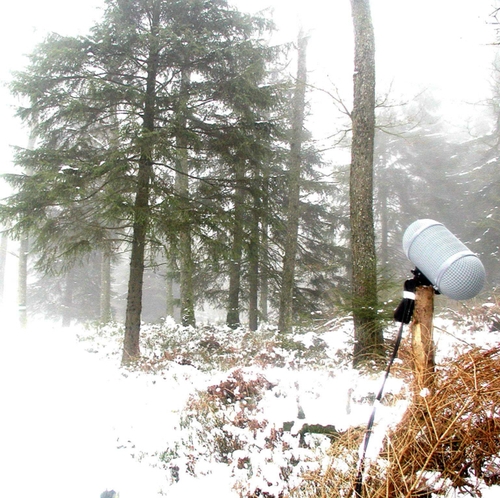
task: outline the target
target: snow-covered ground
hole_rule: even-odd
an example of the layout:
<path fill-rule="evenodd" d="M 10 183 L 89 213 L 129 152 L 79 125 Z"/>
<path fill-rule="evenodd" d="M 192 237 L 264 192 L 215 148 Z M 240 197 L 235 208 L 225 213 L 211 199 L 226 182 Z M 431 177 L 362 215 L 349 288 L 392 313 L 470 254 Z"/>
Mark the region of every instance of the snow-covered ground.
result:
<path fill-rule="evenodd" d="M 99 360 L 97 356 L 84 351 L 71 331 L 33 324 L 26 332 L 13 328 L 2 331 L 3 358 L 0 364 L 0 380 L 2 404 L 2 421 L 0 427 L 1 462 L 0 496 L 22 498 L 35 497 L 98 497 L 106 489 L 118 489 L 123 497 L 156 496 L 162 482 L 161 471 L 141 464 L 128 453 L 119 449 L 121 437 L 133 430 L 141 432 L 145 438 L 152 437 L 157 429 L 159 412 L 163 413 L 165 424 L 169 424 L 174 408 L 181 406 L 183 395 L 173 396 L 173 407 L 168 400 L 168 396 L 160 395 L 160 389 L 153 390 L 147 378 L 126 379 L 114 363 Z M 165 394 L 170 392 L 164 387 Z"/>
<path fill-rule="evenodd" d="M 0 396 L 1 401 L 0 444 L 0 497 L 19 498 L 99 498 L 103 491 L 114 489 L 123 498 L 214 496 L 221 498 L 238 497 L 240 491 L 267 486 L 269 492 L 281 489 L 279 468 L 286 466 L 287 456 L 274 450 L 268 443 L 274 430 L 292 422 L 292 429 L 282 437 L 293 456 L 304 460 L 304 468 L 314 468 L 328 447 L 328 439 L 321 435 L 312 450 L 299 447 L 297 433 L 304 424 L 331 424 L 338 430 L 366 424 L 371 412 L 370 401 L 380 388 L 383 373 L 363 375 L 349 368 L 345 360 L 339 361 L 339 353 L 349 340 L 348 324 L 321 334 L 321 338 L 328 346 L 322 364 L 301 366 L 284 350 L 266 351 L 279 359 L 274 366 L 269 359 L 261 368 L 257 362 L 231 369 L 201 368 L 195 362 L 181 361 L 177 358 L 162 359 L 153 348 L 142 348 L 155 368 L 130 371 L 120 367 L 119 339 L 95 335 L 79 326 L 68 329 L 42 322 L 33 323 L 24 331 L 12 320 L 1 327 Z M 196 396 L 213 386 L 222 385 L 237 369 L 246 378 L 255 380 L 262 374 L 272 387 L 264 390 L 252 412 L 257 429 L 252 434 L 229 423 L 232 416 L 245 410 L 245 400 L 236 396 L 225 424 L 216 424 L 195 416 L 187 406 L 195 400 L 202 407 L 202 399 Z M 386 427 L 397 422 L 406 406 L 406 400 L 377 408 L 376 429 L 370 443 L 373 452 L 377 450 Z M 234 450 L 232 463 L 211 458 L 212 444 L 220 430 L 241 444 Z M 444 357 L 453 345 L 471 338 L 451 336 L 449 327 L 436 330 L 438 353 Z M 400 379 L 390 378 L 385 391 L 396 395 L 406 388 Z M 300 339 L 306 349 L 317 340 L 318 333 L 301 333 Z M 481 333 L 481 339 L 498 344 L 498 335 Z M 499 488 L 490 488 L 482 496 L 499 496 Z M 212 327 L 216 334 L 229 334 L 226 328 Z M 302 466 L 294 464 L 297 472 L 297 480 Z"/>

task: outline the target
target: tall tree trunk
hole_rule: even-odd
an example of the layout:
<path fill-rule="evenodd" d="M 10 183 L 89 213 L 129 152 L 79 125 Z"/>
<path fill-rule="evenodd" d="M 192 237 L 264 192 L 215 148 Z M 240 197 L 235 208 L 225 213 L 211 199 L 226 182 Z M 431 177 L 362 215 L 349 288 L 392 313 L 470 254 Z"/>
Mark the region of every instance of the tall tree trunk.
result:
<path fill-rule="evenodd" d="M 4 296 L 5 282 L 6 265 L 8 242 L 8 236 L 6 232 L 3 232 L 1 236 L 0 247 L 0 305 L 2 305 Z"/>
<path fill-rule="evenodd" d="M 18 281 L 18 304 L 19 322 L 22 328 L 26 328 L 27 324 L 27 289 L 28 267 L 28 261 L 29 243 L 28 238 L 22 237 L 20 241 L 19 252 Z"/>
<path fill-rule="evenodd" d="M 100 320 L 102 324 L 106 324 L 112 321 L 111 296 L 111 247 L 107 247 L 101 251 L 101 273 L 100 306 Z"/>
<path fill-rule="evenodd" d="M 377 318 L 377 276 L 373 211 L 373 159 L 375 124 L 375 43 L 369 3 L 369 0 L 351 0 L 355 42 L 354 95 L 352 118 L 352 140 L 350 182 L 350 212 L 351 234 L 353 314 L 355 333 L 355 341 L 353 362 L 356 367 L 361 360 L 373 358 L 383 353 L 383 339 L 382 330 Z"/>
<path fill-rule="evenodd" d="M 249 331 L 256 331 L 258 327 L 258 303 L 259 281 L 259 264 L 260 242 L 259 232 L 260 214 L 260 190 L 258 187 L 254 192 L 254 203 L 252 213 L 252 222 L 248 252 L 249 268 L 248 280 L 249 284 L 248 323 L 249 322 Z M 258 184 L 258 178 L 256 180 Z"/>
<path fill-rule="evenodd" d="M 179 242 L 181 253 L 180 286 L 180 301 L 181 323 L 185 326 L 195 326 L 196 324 L 194 306 L 195 297 L 194 299 L 193 277 L 194 265 L 192 253 L 191 234 L 190 228 L 181 232 L 179 236 Z"/>
<path fill-rule="evenodd" d="M 111 300 L 112 296 L 111 287 L 112 282 L 111 277 L 112 266 L 113 246 L 110 240 L 104 242 L 104 245 L 101 251 L 100 292 L 100 320 L 101 324 L 109 324 L 113 319 L 113 312 L 111 304 Z M 118 132 L 119 128 L 118 107 L 115 106 L 111 119 L 113 125 L 110 134 L 110 143 L 112 148 L 118 149 L 120 145 L 120 141 Z"/>
<path fill-rule="evenodd" d="M 18 282 L 18 305 L 19 321 L 22 328 L 27 327 L 27 290 L 28 268 L 29 238 L 24 234 L 20 240 L 19 253 Z M 28 140 L 27 148 L 31 150 L 35 147 L 36 139 L 35 134 L 31 133 Z M 31 172 L 26 171 L 26 175 Z"/>
<path fill-rule="evenodd" d="M 167 264 L 166 283 L 166 315 L 172 317 L 177 323 L 181 323 L 180 306 L 180 300 L 177 294 L 179 286 L 179 272 L 176 260 L 176 256 L 172 254 L 167 254 L 166 257 Z"/>
<path fill-rule="evenodd" d="M 174 271 L 172 262 L 170 260 L 167 254 L 167 262 L 166 285 L 166 315 L 169 316 L 174 317 L 175 308 L 174 299 Z"/>
<path fill-rule="evenodd" d="M 195 322 L 193 276 L 194 266 L 192 252 L 192 241 L 191 230 L 189 188 L 189 168 L 188 143 L 186 135 L 187 119 L 187 109 L 188 91 L 190 76 L 188 72 L 183 72 L 181 79 L 181 99 L 179 107 L 177 111 L 179 122 L 179 131 L 176 138 L 177 146 L 177 166 L 175 183 L 177 194 L 180 199 L 180 205 L 182 212 L 182 229 L 179 234 L 180 291 L 181 323 L 186 326 L 195 326 Z"/>
<path fill-rule="evenodd" d="M 269 214 L 268 209 L 269 205 L 268 198 L 268 187 L 269 179 L 266 171 L 264 179 L 262 195 L 261 238 L 260 248 L 261 252 L 260 259 L 260 309 L 261 319 L 266 322 L 268 321 L 269 282 L 268 281 L 269 253 L 269 224 L 268 220 Z"/>
<path fill-rule="evenodd" d="M 288 176 L 288 196 L 287 225 L 285 234 L 283 268 L 279 314 L 279 330 L 284 333 L 291 331 L 293 315 L 293 298 L 295 269 L 298 244 L 298 232 L 300 213 L 300 183 L 302 160 L 301 153 L 303 138 L 303 131 L 305 108 L 305 98 L 307 74 L 306 60 L 307 38 L 300 32 L 298 42 L 298 61 L 297 78 L 293 100 L 292 135 L 290 147 L 290 164 Z"/>
<path fill-rule="evenodd" d="M 152 17 L 151 47 L 148 57 L 145 102 L 142 129 L 142 141 L 141 152 L 138 165 L 137 186 L 134 208 L 134 217 L 132 243 L 125 323 L 125 330 L 122 360 L 122 364 L 128 364 L 140 357 L 140 329 L 141 321 L 145 250 L 150 214 L 149 198 L 150 194 L 150 186 L 153 170 L 153 151 L 150 142 L 150 135 L 154 134 L 155 114 L 156 84 L 158 65 L 157 33 L 159 26 L 159 6 L 154 2 Z"/>
<path fill-rule="evenodd" d="M 234 329 L 240 325 L 240 303 L 241 281 L 241 268 L 244 233 L 244 214 L 245 192 L 243 187 L 244 177 L 241 165 L 237 165 L 236 174 L 236 186 L 234 194 L 234 211 L 233 222 L 232 239 L 231 258 L 229 266 L 229 280 L 228 303 L 226 322 L 228 326 Z"/>
<path fill-rule="evenodd" d="M 63 299 L 62 320 L 62 327 L 66 328 L 70 326 L 73 316 L 73 294 L 75 285 L 74 278 L 74 273 L 71 269 L 66 275 L 65 282 L 65 287 Z"/>

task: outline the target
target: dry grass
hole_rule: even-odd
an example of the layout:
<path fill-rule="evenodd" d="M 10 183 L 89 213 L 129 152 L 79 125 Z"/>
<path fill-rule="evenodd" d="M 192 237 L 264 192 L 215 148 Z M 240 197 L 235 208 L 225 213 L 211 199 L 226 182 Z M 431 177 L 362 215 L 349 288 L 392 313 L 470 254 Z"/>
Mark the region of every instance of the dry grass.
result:
<path fill-rule="evenodd" d="M 429 497 L 433 495 L 443 495 L 453 488 L 479 496 L 478 486 L 482 483 L 491 485 L 500 483 L 500 346 L 486 351 L 474 348 L 438 370 L 436 374 L 435 390 L 425 397 L 417 396 L 399 423 L 387 437 L 382 451 L 377 461 L 367 470 L 364 480 L 363 496 L 369 498 Z M 307 476 L 304 485 L 296 496 L 335 497 L 353 496 L 358 450 L 364 433 L 362 429 L 349 431 L 339 438 L 332 447 L 332 461 L 327 469 Z"/>
<path fill-rule="evenodd" d="M 352 494 L 352 490 L 354 485 L 357 473 L 357 468 L 358 452 L 360 445 L 363 440 L 365 432 L 364 428 L 351 428 L 342 434 L 332 445 L 329 452 L 330 456 L 330 465 L 325 469 L 315 472 L 309 473 L 303 476 L 303 483 L 290 495 L 294 498 L 317 497 L 317 498 L 346 497 Z"/>

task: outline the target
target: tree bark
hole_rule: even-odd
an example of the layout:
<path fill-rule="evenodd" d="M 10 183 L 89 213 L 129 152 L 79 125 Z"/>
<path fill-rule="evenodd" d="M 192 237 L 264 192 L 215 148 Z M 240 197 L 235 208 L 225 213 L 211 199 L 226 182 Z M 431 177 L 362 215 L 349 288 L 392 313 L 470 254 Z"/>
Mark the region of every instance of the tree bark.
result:
<path fill-rule="evenodd" d="M 250 233 L 250 238 L 248 251 L 249 269 L 248 279 L 249 285 L 248 320 L 249 331 L 256 331 L 258 327 L 259 309 L 258 311 L 259 276 L 259 258 L 260 240 L 259 233 L 260 211 L 260 192 L 257 188 L 254 192 L 254 202 L 252 214 L 252 225 Z M 256 180 L 258 184 L 258 178 Z"/>
<path fill-rule="evenodd" d="M 106 324 L 112 321 L 111 296 L 111 249 L 107 247 L 101 251 L 101 273 L 100 306 L 100 320 L 102 324 Z"/>
<path fill-rule="evenodd" d="M 352 139 L 350 181 L 350 211 L 352 266 L 352 297 L 355 338 L 353 361 L 355 367 L 362 360 L 375 358 L 383 354 L 383 340 L 382 329 L 377 319 L 377 275 L 373 210 L 373 159 L 375 124 L 375 45 L 369 2 L 368 0 L 351 0 L 355 45 L 354 94 L 352 117 Z"/>
<path fill-rule="evenodd" d="M 175 271 L 173 268 L 174 265 L 167 254 L 167 263 L 166 286 L 166 315 L 174 318 L 175 309 L 174 294 L 174 279 Z"/>
<path fill-rule="evenodd" d="M 241 165 L 237 165 L 236 176 L 236 186 L 234 196 L 234 211 L 232 237 L 231 259 L 229 265 L 229 280 L 228 303 L 226 322 L 230 328 L 237 328 L 240 324 L 240 309 L 241 275 L 241 264 L 243 247 L 244 231 L 244 213 L 245 191 L 243 188 L 244 177 Z"/>
<path fill-rule="evenodd" d="M 157 33 L 159 26 L 159 9 L 156 2 L 153 7 L 150 51 L 148 57 L 147 69 L 146 90 L 142 129 L 142 139 L 141 152 L 138 166 L 136 199 L 135 197 L 133 232 L 127 300 L 124 341 L 122 359 L 123 364 L 129 364 L 140 357 L 140 329 L 141 321 L 145 250 L 150 214 L 149 198 L 150 194 L 150 186 L 153 170 L 153 153 L 150 135 L 154 132 L 155 116 L 156 83 L 158 67 Z"/>
<path fill-rule="evenodd" d="M 300 32 L 298 42 L 298 59 L 297 78 L 293 100 L 292 135 L 290 147 L 290 165 L 288 175 L 288 196 L 287 223 L 285 236 L 282 281 L 280 296 L 279 315 L 279 330 L 283 333 L 290 332 L 292 327 L 293 313 L 293 300 L 295 269 L 298 244 L 298 233 L 300 213 L 300 184 L 302 160 L 301 152 L 303 139 L 303 130 L 305 110 L 305 97 L 307 77 L 306 54 L 308 39 Z"/>
<path fill-rule="evenodd" d="M 142 158 L 138 176 L 138 187 L 134 208 L 134 216 L 132 249 L 130 261 L 130 269 L 127 298 L 124 344 L 122 359 L 122 364 L 129 364 L 140 357 L 140 349 L 139 344 L 142 307 L 142 298 L 144 271 L 145 248 L 149 214 L 149 194 L 151 170 L 151 166 L 146 159 Z"/>
<path fill-rule="evenodd" d="M 28 268 L 29 238 L 23 234 L 20 240 L 19 253 L 18 282 L 18 306 L 19 320 L 21 328 L 26 328 L 27 324 L 27 290 Z M 36 137 L 32 132 L 29 138 L 27 148 L 32 151 L 36 142 Z M 30 171 L 26 171 L 26 175 L 30 173 Z"/>
<path fill-rule="evenodd" d="M 269 191 L 269 176 L 267 171 L 264 176 L 262 195 L 261 238 L 260 248 L 261 252 L 260 257 L 260 312 L 261 318 L 264 322 L 268 322 L 269 281 L 268 283 L 269 252 L 269 225 L 268 216 L 270 216 L 268 209 L 269 205 L 268 199 Z"/>
<path fill-rule="evenodd" d="M 190 77 L 187 72 L 183 72 L 181 78 L 181 98 L 177 112 L 179 121 L 178 133 L 176 138 L 177 144 L 177 163 L 176 178 L 175 182 L 177 194 L 180 199 L 182 226 L 179 236 L 180 291 L 181 323 L 185 326 L 195 326 L 195 322 L 193 276 L 194 266 L 192 254 L 192 246 L 189 192 L 189 168 L 188 145 L 186 136 L 187 118 L 187 109 L 188 89 Z"/>
<path fill-rule="evenodd" d="M 195 327 L 196 325 L 194 306 L 195 297 L 194 299 L 193 276 L 194 266 L 192 253 L 191 232 L 188 228 L 180 233 L 181 262 L 180 275 L 180 286 L 181 304 L 180 302 L 181 321 L 182 325 Z"/>

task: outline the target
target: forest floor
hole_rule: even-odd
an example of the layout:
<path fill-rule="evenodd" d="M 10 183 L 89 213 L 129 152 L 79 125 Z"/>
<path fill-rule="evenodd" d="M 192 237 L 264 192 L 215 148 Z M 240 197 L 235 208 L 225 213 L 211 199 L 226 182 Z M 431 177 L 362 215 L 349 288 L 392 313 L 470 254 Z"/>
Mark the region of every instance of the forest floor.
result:
<path fill-rule="evenodd" d="M 120 367 L 122 326 L 62 328 L 39 320 L 23 330 L 13 323 L 1 326 L 3 353 L 0 365 L 0 394 L 2 401 L 0 432 L 0 496 L 15 498 L 99 498 L 105 490 L 116 490 L 121 498 L 215 496 L 219 498 L 261 496 L 272 498 L 314 496 L 335 458 L 337 470 L 351 476 L 356 467 L 358 450 L 347 452 L 342 462 L 332 455 L 332 442 L 353 428 L 361 435 L 371 414 L 373 401 L 381 386 L 384 373 L 374 368 L 351 369 L 352 323 L 348 317 L 294 331 L 294 335 L 280 336 L 274 327 L 265 326 L 252 334 L 243 329 L 231 330 L 222 325 L 206 325 L 195 328 L 183 328 L 168 320 L 159 325 L 143 325 L 141 349 L 144 360 L 130 368 Z M 491 313 L 487 307 L 479 307 L 479 311 L 435 319 L 436 362 L 443 369 L 452 359 L 477 346 L 485 351 L 500 344 L 500 332 L 490 332 Z M 367 452 L 367 466 L 377 461 L 386 433 L 397 425 L 410 405 L 409 330 L 405 328 L 401 354 L 385 387 L 382 403 L 377 406 L 374 429 Z M 488 487 L 480 477 L 471 475 L 472 488 L 440 487 L 441 496 L 499 496 L 499 486 Z M 389 340 L 398 332 L 395 324 L 385 330 Z M 491 417 L 500 417 L 496 406 Z M 494 458 L 487 465 L 499 465 Z"/>

